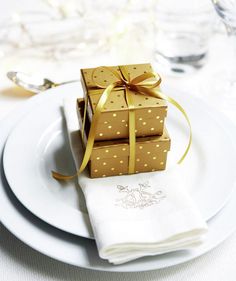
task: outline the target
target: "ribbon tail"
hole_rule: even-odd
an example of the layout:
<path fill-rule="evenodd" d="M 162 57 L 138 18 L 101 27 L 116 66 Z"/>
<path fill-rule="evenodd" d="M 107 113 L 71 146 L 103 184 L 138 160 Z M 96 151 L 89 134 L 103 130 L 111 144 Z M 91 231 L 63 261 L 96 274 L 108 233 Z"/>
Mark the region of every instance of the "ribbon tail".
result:
<path fill-rule="evenodd" d="M 53 171 L 51 171 L 52 176 L 54 179 L 61 180 L 68 180 L 72 179 L 77 175 L 71 175 L 73 176 L 66 175 Z"/>
<path fill-rule="evenodd" d="M 156 92 L 156 96 L 162 98 L 162 99 L 167 101 L 173 105 L 181 112 L 188 124 L 189 128 L 189 138 L 187 146 L 185 150 L 185 151 L 181 157 L 178 161 L 177 163 L 180 164 L 182 163 L 188 153 L 191 146 L 192 140 L 192 130 L 190 121 L 188 116 L 186 112 L 182 106 L 174 99 L 168 96 L 157 90 L 158 91 L 153 92 L 155 93 Z"/>
<path fill-rule="evenodd" d="M 188 124 L 189 128 L 189 138 L 187 146 L 183 154 L 180 158 L 177 163 L 180 164 L 181 164 L 187 155 L 191 146 L 192 142 L 192 130 L 190 121 L 188 116 L 186 112 L 182 106 L 174 99 L 168 96 L 156 89 L 156 90 L 151 89 L 137 85 L 135 85 L 135 90 L 144 94 L 155 97 L 160 99 L 165 100 L 170 103 L 174 106 L 181 112 Z"/>
<path fill-rule="evenodd" d="M 114 87 L 116 87 L 117 83 L 112 83 L 105 89 L 100 98 L 95 110 L 91 124 L 86 147 L 83 159 L 80 167 L 76 174 L 70 176 L 66 175 L 53 171 L 52 170 L 52 175 L 55 179 L 60 180 L 68 180 L 72 179 L 82 173 L 83 171 L 86 167 L 90 159 L 90 158 L 92 151 L 95 138 L 96 130 L 100 116 L 108 98 Z"/>

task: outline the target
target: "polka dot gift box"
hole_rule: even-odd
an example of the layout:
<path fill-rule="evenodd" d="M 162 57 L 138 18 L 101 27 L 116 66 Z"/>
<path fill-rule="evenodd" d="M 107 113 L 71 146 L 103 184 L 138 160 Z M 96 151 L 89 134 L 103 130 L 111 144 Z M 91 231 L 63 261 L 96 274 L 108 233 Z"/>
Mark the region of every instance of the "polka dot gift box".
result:
<path fill-rule="evenodd" d="M 153 70 L 150 64 L 138 64 L 134 65 L 130 65 L 109 67 L 104 67 L 84 69 L 81 70 L 82 79 L 81 79 L 84 91 L 88 115 L 89 120 L 91 122 L 98 103 L 105 88 L 109 85 L 118 81 L 122 76 L 127 83 L 132 82 L 133 79 L 141 75 L 152 72 Z M 97 128 L 95 136 L 95 140 L 107 140 L 125 138 L 129 138 L 129 108 L 124 87 L 118 83 L 117 83 L 111 92 L 102 111 L 98 121 Z M 135 132 L 137 137 L 151 136 L 163 134 L 164 126 L 164 121 L 167 114 L 167 101 L 153 97 L 149 95 L 139 94 L 134 85 L 134 86 L 129 88 L 129 93 L 135 112 Z M 156 81 L 155 77 L 150 77 L 141 82 L 148 87 Z M 140 83 L 135 84 L 140 85 Z"/>
<path fill-rule="evenodd" d="M 129 138 L 121 138 L 123 139 L 118 139 L 94 142 L 89 164 L 90 174 L 91 178 L 103 177 L 119 175 L 128 174 L 129 158 Z M 170 149 L 170 138 L 166 129 L 164 127 L 164 131 L 161 136 L 155 135 L 157 136 L 140 137 L 136 138 L 135 149 L 135 173 L 160 170 L 164 170 L 166 166 L 167 154 Z M 77 109 L 80 125 L 82 127 L 84 112 L 84 100 L 79 98 L 77 105 Z M 85 148 L 87 144 L 87 137 L 90 126 L 89 118 L 87 118 L 85 124 L 85 134 L 82 140 Z"/>
<path fill-rule="evenodd" d="M 175 106 L 185 119 L 189 129 L 189 136 L 188 143 L 184 152 L 177 163 L 182 163 L 189 151 L 192 141 L 192 133 L 191 124 L 187 114 L 183 107 L 175 100 L 171 97 L 161 92 L 160 87 L 161 79 L 158 73 L 154 72 L 150 64 L 137 64 L 133 65 L 109 66 L 103 66 L 81 70 L 81 80 L 84 92 L 84 99 L 78 100 L 77 105 L 81 136 L 84 147 L 84 154 L 80 167 L 75 175 L 65 175 L 52 170 L 52 176 L 58 180 L 69 180 L 81 174 L 88 165 L 90 169 L 90 176 L 94 178 L 154 171 L 166 169 L 167 154 L 170 149 L 170 138 L 164 124 L 167 113 L 167 102 Z"/>

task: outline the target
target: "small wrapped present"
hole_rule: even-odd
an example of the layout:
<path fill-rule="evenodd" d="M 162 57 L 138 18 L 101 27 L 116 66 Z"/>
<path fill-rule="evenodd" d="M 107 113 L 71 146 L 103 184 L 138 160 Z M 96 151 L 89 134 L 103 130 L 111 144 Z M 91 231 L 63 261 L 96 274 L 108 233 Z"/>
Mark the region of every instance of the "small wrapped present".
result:
<path fill-rule="evenodd" d="M 93 146 L 89 164 L 90 174 L 91 178 L 105 177 L 119 175 L 128 174 L 129 158 L 129 139 L 115 139 L 117 140 L 103 141 L 96 141 Z M 137 137 L 135 147 L 136 147 L 135 164 L 135 173 L 162 170 L 164 170 L 166 166 L 167 154 L 170 149 L 170 138 L 166 128 L 161 136 Z M 78 99 L 77 109 L 80 125 L 82 126 L 84 110 L 84 100 Z M 85 132 L 83 139 L 84 146 L 86 147 L 87 143 L 87 138 L 86 138 L 90 125 L 88 118 L 85 124 Z"/>
<path fill-rule="evenodd" d="M 135 86 L 141 84 L 136 81 L 136 85 L 125 87 L 118 84 L 114 87 L 103 108 L 97 124 L 97 128 L 95 136 L 95 140 L 107 140 L 125 138 L 129 138 L 129 107 L 125 91 L 129 89 L 130 98 L 134 107 L 135 115 L 135 129 L 136 137 L 158 135 L 163 135 L 164 121 L 167 114 L 167 104 L 165 100 L 156 98 L 154 96 L 142 94 L 142 91 Z M 137 64 L 133 65 L 106 67 L 81 69 L 82 83 L 85 95 L 86 105 L 86 109 L 90 122 L 92 121 L 95 110 L 105 88 L 109 85 L 116 82 L 120 77 L 116 75 L 117 73 L 128 83 L 133 81 L 137 77 L 143 74 L 153 72 L 152 68 L 150 64 Z M 157 81 L 153 77 L 143 79 L 147 88 Z"/>

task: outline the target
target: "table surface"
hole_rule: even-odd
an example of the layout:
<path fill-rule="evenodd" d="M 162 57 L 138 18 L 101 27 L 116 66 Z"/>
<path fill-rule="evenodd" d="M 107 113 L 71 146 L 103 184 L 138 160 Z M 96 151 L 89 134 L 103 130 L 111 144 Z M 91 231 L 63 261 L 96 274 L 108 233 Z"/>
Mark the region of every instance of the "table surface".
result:
<path fill-rule="evenodd" d="M 236 233 L 215 249 L 201 257 L 184 264 L 165 269 L 142 273 L 113 273 L 99 272 L 77 268 L 54 260 L 35 251 L 30 248 L 16 238 L 2 225 L 0 225 L 0 281 L 31 280 L 84 280 L 112 280 L 116 281 L 121 280 L 140 280 L 144 281 L 153 280 L 186 280 L 190 281 L 197 280 L 211 280 L 218 281 L 222 280 L 233 281 L 236 277 Z M 222 97 L 217 96 L 214 91 L 215 83 L 208 83 L 215 73 L 224 70 L 225 54 L 221 50 L 225 50 L 226 46 L 224 34 L 213 36 L 210 45 L 209 58 L 205 67 L 194 74 L 190 74 L 185 76 L 173 77 L 167 75 L 163 75 L 165 84 L 174 88 L 184 90 L 185 92 L 202 98 L 205 102 L 209 102 L 219 110 L 223 111 L 230 118 L 236 123 L 236 107 L 229 107 L 222 105 Z M 18 58 L 8 59 L 0 66 L 0 121 L 9 114 L 14 114 L 14 111 L 27 101 L 31 97 L 28 93 L 20 92 L 6 78 L 5 74 L 7 70 L 17 69 L 24 70 L 31 69 L 31 72 L 43 73 L 48 77 L 62 81 L 77 77 L 76 70 L 87 64 L 86 58 L 83 62 L 72 62 L 70 64 L 40 61 L 36 63 L 29 60 L 23 63 Z M 3 10 L 9 13 L 14 9 L 19 9 L 25 1 L 8 0 L 1 4 L 5 8 L 0 10 L 0 16 L 3 16 Z M 97 60 L 99 65 L 102 59 L 95 55 L 93 61 Z M 31 5 L 37 4 L 41 1 L 32 1 Z M 114 56 L 109 62 L 116 63 Z M 129 58 L 122 58 L 129 64 Z M 68 73 L 68 64 L 71 67 Z"/>

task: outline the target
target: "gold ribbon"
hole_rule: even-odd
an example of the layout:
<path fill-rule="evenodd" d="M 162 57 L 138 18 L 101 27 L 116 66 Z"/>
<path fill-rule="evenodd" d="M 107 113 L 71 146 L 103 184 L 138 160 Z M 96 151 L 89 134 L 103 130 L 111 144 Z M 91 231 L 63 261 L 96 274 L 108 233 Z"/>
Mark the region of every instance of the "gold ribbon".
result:
<path fill-rule="evenodd" d="M 100 116 L 107 101 L 110 95 L 113 90 L 121 89 L 125 89 L 125 97 L 128 108 L 129 114 L 129 144 L 130 149 L 129 158 L 129 168 L 128 173 L 131 174 L 135 172 L 135 149 L 136 145 L 135 126 L 135 108 L 130 91 L 137 92 L 137 93 L 165 100 L 175 106 L 184 116 L 189 126 L 189 141 L 186 149 L 184 153 L 179 160 L 178 163 L 179 164 L 184 160 L 190 148 L 192 140 L 192 133 L 190 121 L 185 111 L 181 105 L 176 101 L 172 98 L 160 92 L 159 87 L 161 80 L 160 76 L 156 73 L 152 72 L 148 72 L 140 75 L 131 80 L 124 66 L 119 66 L 122 74 L 106 66 L 102 66 L 94 69 L 92 73 L 92 81 L 94 76 L 94 72 L 99 68 L 103 68 L 113 73 L 113 75 L 119 79 L 115 82 L 114 82 L 107 86 L 101 85 L 93 81 L 96 86 L 104 90 L 99 100 L 95 110 L 91 124 L 86 147 L 82 163 L 79 169 L 76 174 L 71 176 L 65 175 L 52 171 L 52 175 L 55 179 L 62 180 L 68 180 L 73 178 L 79 175 L 86 167 L 90 159 L 94 143 L 95 138 L 96 130 Z M 88 99 L 86 96 L 84 115 L 82 130 L 82 137 L 84 134 L 84 126 L 85 122 Z M 156 78 L 155 82 L 146 81 L 146 80 L 152 78 Z"/>

